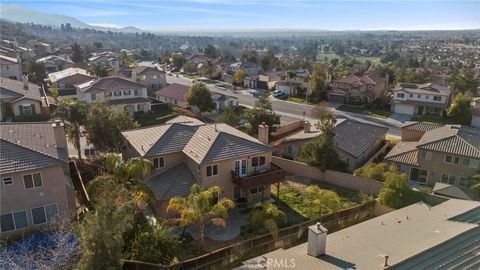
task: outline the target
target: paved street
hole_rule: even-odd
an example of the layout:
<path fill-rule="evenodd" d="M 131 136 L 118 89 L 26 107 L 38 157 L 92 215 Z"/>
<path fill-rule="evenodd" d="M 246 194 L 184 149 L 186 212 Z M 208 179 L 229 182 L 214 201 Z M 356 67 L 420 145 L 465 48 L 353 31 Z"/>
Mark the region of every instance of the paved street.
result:
<path fill-rule="evenodd" d="M 270 97 L 274 111 L 282 116 L 282 123 L 288 123 L 294 121 L 303 119 L 303 113 L 305 112 L 307 118 L 311 118 L 311 109 L 314 107 L 310 105 L 290 102 Z M 386 119 L 377 118 L 366 115 L 340 111 L 334 109 L 335 116 L 339 118 L 347 118 L 361 122 L 362 122 L 384 126 L 389 128 L 388 134 L 392 136 L 401 136 L 401 127 L 405 123 L 398 120 L 390 118 Z M 243 91 L 237 91 L 217 86 L 213 84 L 209 84 L 208 87 L 211 91 L 232 95 L 238 97 L 240 105 L 250 107 L 254 105 L 255 99 L 252 95 Z M 167 76 L 167 83 L 176 83 L 186 85 L 192 85 L 192 80 L 181 76 L 178 77 L 174 76 Z"/>

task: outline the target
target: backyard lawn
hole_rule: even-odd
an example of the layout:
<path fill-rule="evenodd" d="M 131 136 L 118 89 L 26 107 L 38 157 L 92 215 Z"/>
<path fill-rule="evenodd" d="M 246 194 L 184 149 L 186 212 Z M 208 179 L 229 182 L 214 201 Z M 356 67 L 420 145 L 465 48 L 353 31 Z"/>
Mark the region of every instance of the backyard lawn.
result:
<path fill-rule="evenodd" d="M 377 109 L 369 109 L 357 106 L 354 106 L 344 104 L 337 108 L 337 110 L 348 112 L 356 113 L 360 114 L 367 115 L 374 117 L 386 119 L 386 118 L 390 117 L 391 113 L 389 111 Z"/>
<path fill-rule="evenodd" d="M 278 200 L 280 208 L 288 215 L 288 223 L 293 224 L 301 222 L 310 219 L 314 219 L 318 217 L 314 216 L 310 216 L 308 212 L 309 207 L 306 200 L 306 191 L 307 185 L 291 181 L 286 181 L 280 185 L 280 199 Z M 335 209 L 327 209 L 327 213 L 349 208 L 364 202 L 366 198 L 365 194 L 345 188 L 324 183 L 317 184 L 320 188 L 335 191 L 340 197 L 340 205 Z M 276 201 L 277 190 L 276 186 L 272 185 L 272 195 Z"/>

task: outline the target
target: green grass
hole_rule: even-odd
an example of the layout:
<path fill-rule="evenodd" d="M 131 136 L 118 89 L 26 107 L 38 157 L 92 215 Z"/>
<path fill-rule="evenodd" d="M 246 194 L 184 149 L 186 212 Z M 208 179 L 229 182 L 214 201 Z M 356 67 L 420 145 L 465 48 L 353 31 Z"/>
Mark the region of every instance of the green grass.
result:
<path fill-rule="evenodd" d="M 310 213 L 308 212 L 309 206 L 306 199 L 305 185 L 298 184 L 288 181 L 281 184 L 280 193 L 278 202 L 281 210 L 283 210 L 287 215 L 289 224 L 292 224 L 304 221 L 307 219 L 315 219 L 315 216 L 310 216 Z M 324 183 L 316 184 L 323 189 L 326 189 L 334 191 L 339 195 L 341 199 L 339 207 L 336 209 L 327 209 L 325 213 L 329 213 L 340 210 L 352 207 L 359 204 L 364 200 L 364 196 L 360 192 Z M 276 200 L 277 190 L 275 185 L 272 185 L 272 195 Z"/>
<path fill-rule="evenodd" d="M 305 104 L 305 99 L 297 96 L 290 96 L 285 100 L 292 102 L 298 103 Z M 313 105 L 316 103 L 312 103 L 311 101 L 308 101 L 307 104 Z"/>
<path fill-rule="evenodd" d="M 377 109 L 369 109 L 357 106 L 348 105 L 344 104 L 337 108 L 338 110 L 348 112 L 356 113 L 384 119 L 388 118 L 391 114 L 389 111 Z"/>

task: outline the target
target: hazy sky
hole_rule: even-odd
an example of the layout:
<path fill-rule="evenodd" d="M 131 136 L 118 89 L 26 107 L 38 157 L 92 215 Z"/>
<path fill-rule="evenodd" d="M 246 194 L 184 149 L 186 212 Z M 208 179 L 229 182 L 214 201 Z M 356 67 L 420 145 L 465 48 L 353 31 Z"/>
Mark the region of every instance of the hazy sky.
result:
<path fill-rule="evenodd" d="M 384 29 L 406 30 L 431 29 L 467 29 L 480 28 L 480 0 L 470 1 L 362 1 L 272 0 L 145 0 L 138 1 L 126 0 L 56 0 L 52 1 L 22 0 L 16 1 L 2 0 L 3 3 L 18 3 L 39 11 L 72 16 L 86 23 L 110 26 L 126 26 L 131 25 L 148 30 L 169 29 L 174 28 L 183 29 L 234 28 L 292 28 L 338 30 L 361 30 Z"/>

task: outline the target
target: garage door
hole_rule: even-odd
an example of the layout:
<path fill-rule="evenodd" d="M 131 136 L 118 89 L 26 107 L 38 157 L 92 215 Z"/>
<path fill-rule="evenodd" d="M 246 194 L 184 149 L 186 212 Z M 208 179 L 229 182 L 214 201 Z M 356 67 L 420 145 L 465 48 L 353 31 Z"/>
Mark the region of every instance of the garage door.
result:
<path fill-rule="evenodd" d="M 410 105 L 402 104 L 396 104 L 395 107 L 395 113 L 404 114 L 413 115 L 414 113 L 414 106 Z"/>
<path fill-rule="evenodd" d="M 345 103 L 345 97 L 341 95 L 334 95 L 330 94 L 329 96 L 328 94 L 328 98 L 329 102 L 338 103 L 343 103 L 341 104 Z"/>

